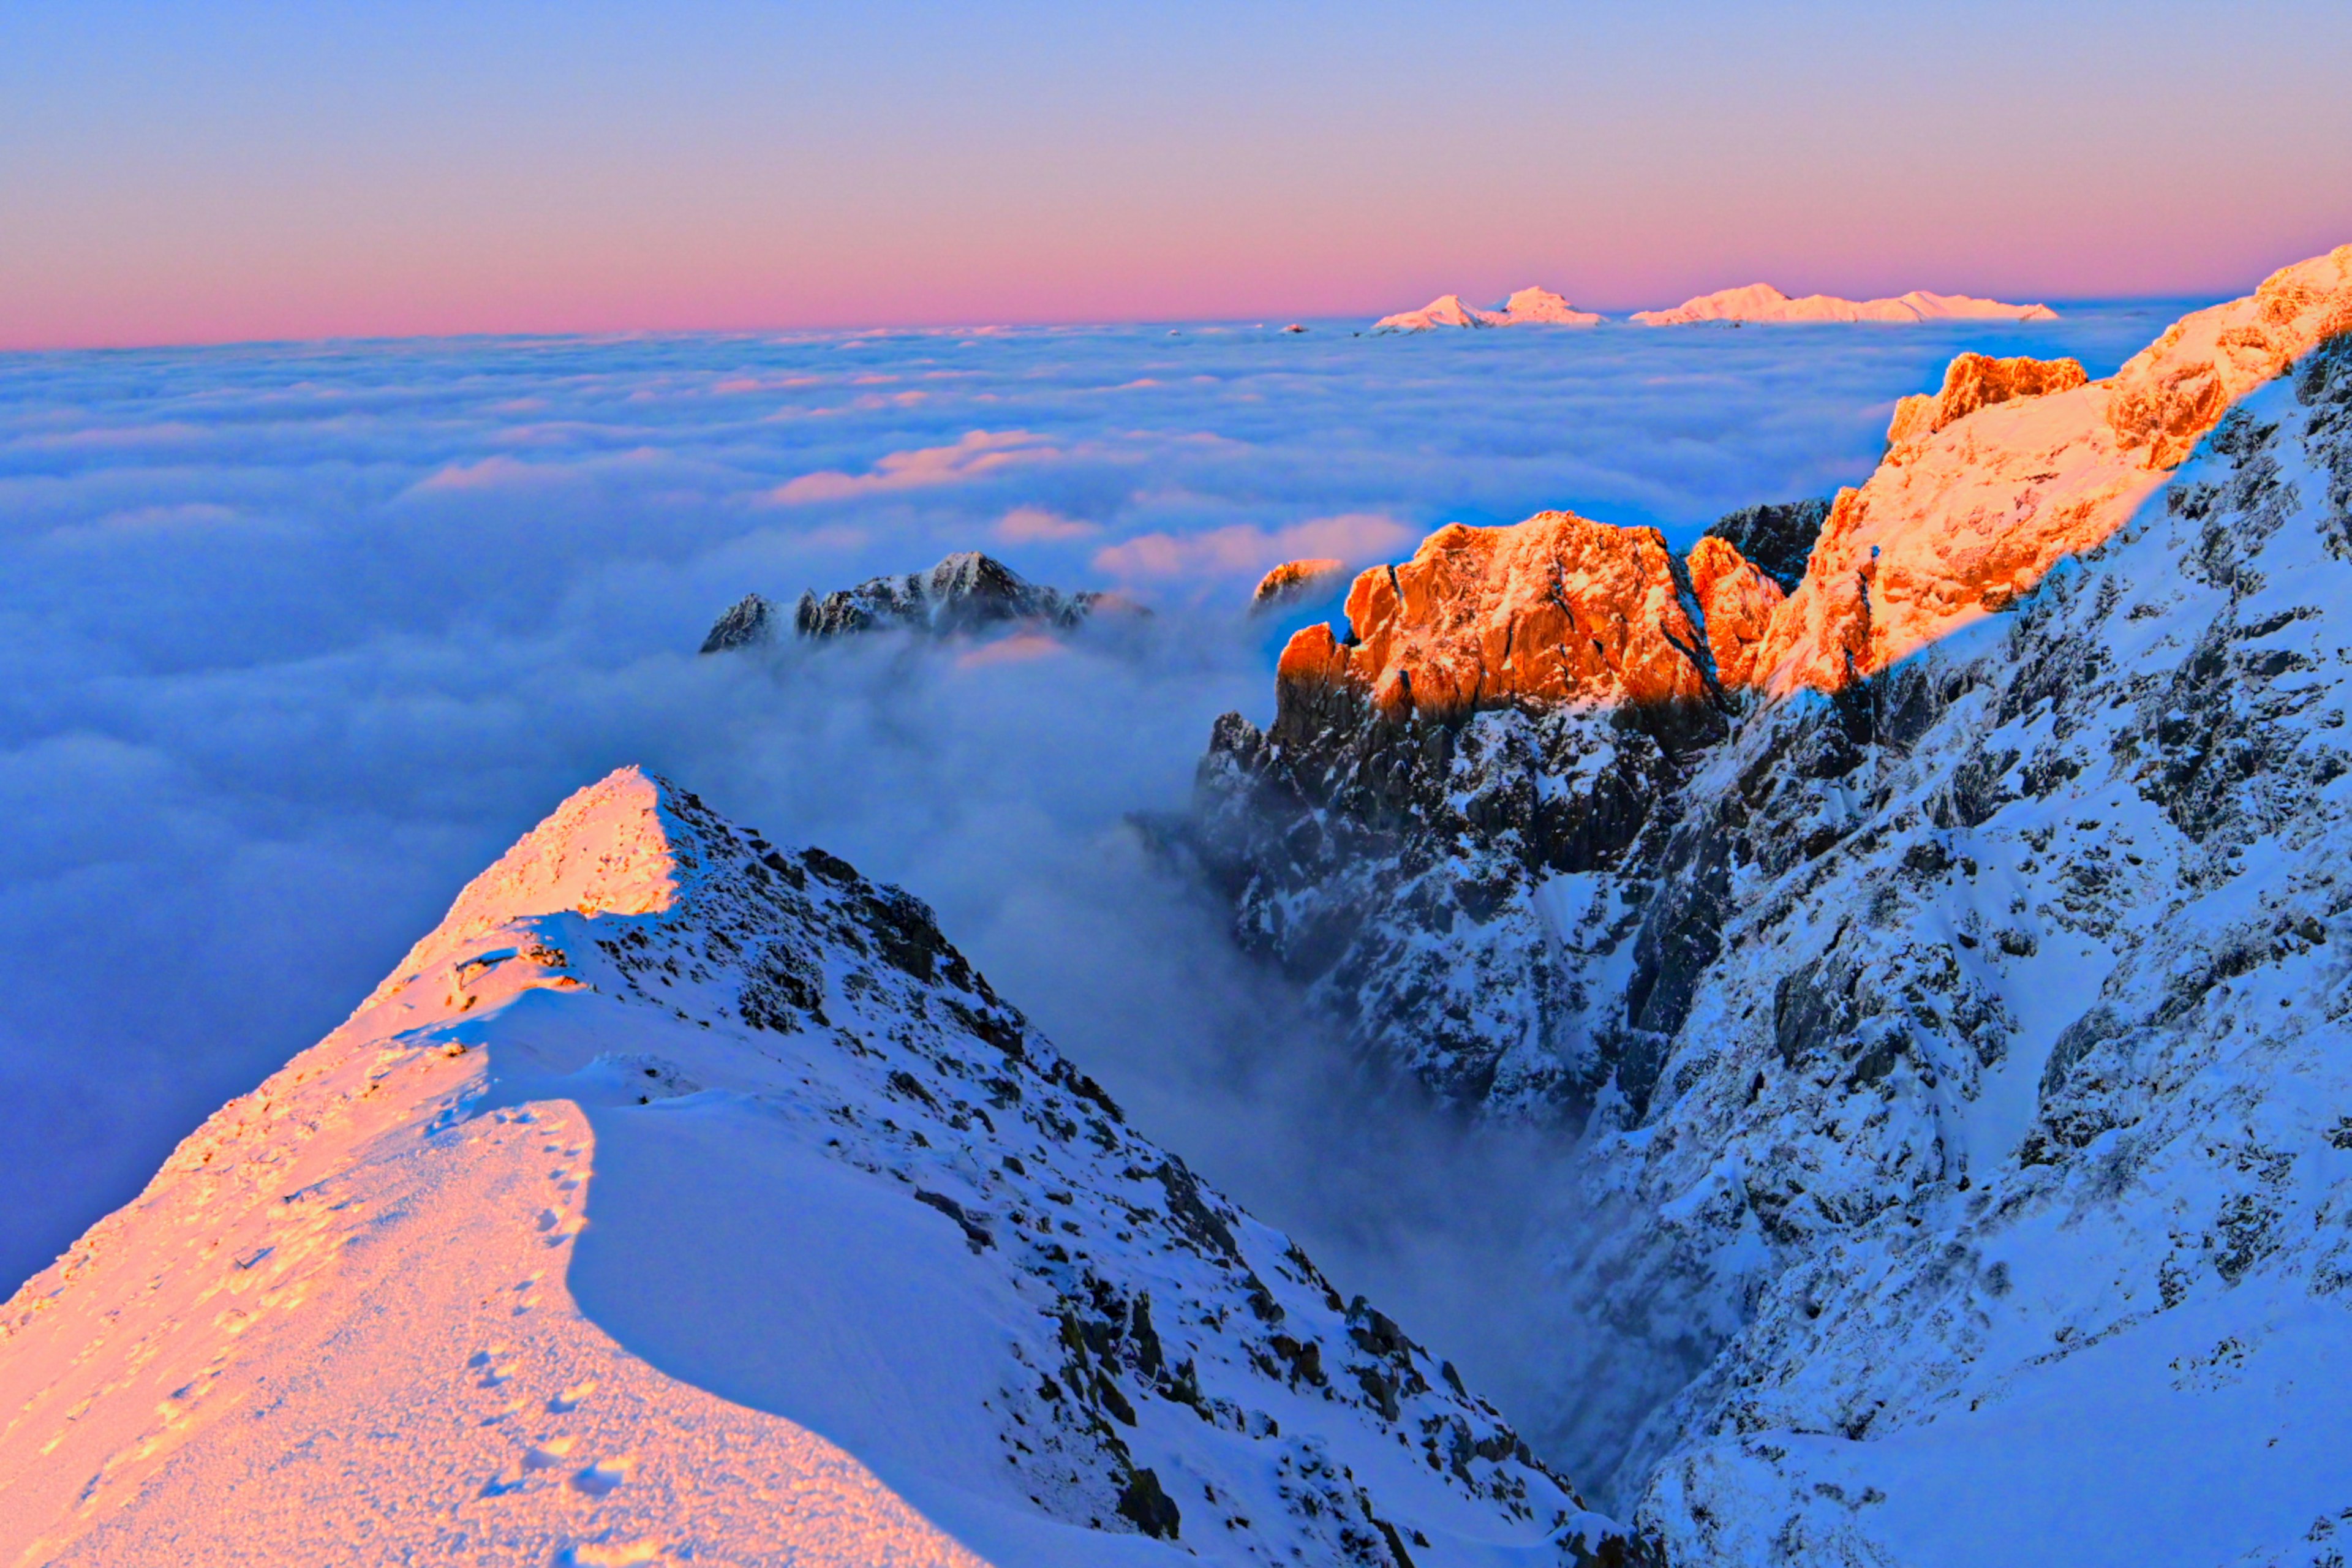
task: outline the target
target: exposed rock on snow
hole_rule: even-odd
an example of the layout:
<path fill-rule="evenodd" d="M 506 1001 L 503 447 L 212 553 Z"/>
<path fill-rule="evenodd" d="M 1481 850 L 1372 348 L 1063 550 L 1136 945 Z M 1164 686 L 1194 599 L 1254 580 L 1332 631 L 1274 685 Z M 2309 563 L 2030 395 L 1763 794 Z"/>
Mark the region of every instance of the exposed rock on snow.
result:
<path fill-rule="evenodd" d="M 975 551 L 951 554 L 926 572 L 878 577 L 822 596 L 804 592 L 794 609 L 793 625 L 799 637 L 824 638 L 873 630 L 905 629 L 939 635 L 969 634 L 1027 622 L 1056 632 L 1073 630 L 1113 596 L 1094 590 L 1068 593 L 1028 582 L 1003 563 Z M 762 644 L 773 637 L 774 606 L 755 593 L 730 608 L 715 624 L 701 650 L 707 653 Z"/>
<path fill-rule="evenodd" d="M 1793 592 L 1803 576 L 1822 524 L 1832 506 L 1827 498 L 1791 502 L 1757 504 L 1727 514 L 1706 530 L 1706 535 L 1726 541 L 1785 592 Z"/>
<path fill-rule="evenodd" d="M 1345 563 L 1334 558 L 1310 558 L 1284 563 L 1269 570 L 1257 584 L 1252 595 L 1253 613 L 1266 612 L 1318 594 L 1345 570 Z"/>
<path fill-rule="evenodd" d="M 1635 312 L 1630 320 L 1643 325 L 1675 325 L 1716 321 L 1791 323 L 1849 322 L 1911 323 L 1930 321 L 1969 320 L 2056 321 L 2057 313 L 2042 304 L 2016 305 L 1990 300 L 1914 290 L 1895 298 L 1857 301 L 1822 294 L 1792 299 L 1770 284 L 1757 283 L 1694 298 L 1670 310 Z"/>
<path fill-rule="evenodd" d="M 1925 629 L 1811 682 L 1776 678 L 1768 654 L 1727 710 L 1545 691 L 1429 714 L 1282 704 L 1272 730 L 1221 720 L 1202 770 L 1195 843 L 1233 894 L 1241 936 L 1313 984 L 1363 1047 L 1485 1114 L 1562 1119 L 1585 1130 L 1580 1181 L 1600 1221 L 1560 1266 L 1591 1322 L 1620 1337 L 1545 1423 L 1564 1458 L 1604 1469 L 1672 1563 L 1914 1568 L 1999 1560 L 2107 1565 L 2318 1563 L 2348 1520 L 2340 1468 L 2352 1422 L 2336 1391 L 2352 1369 L 2352 957 L 2346 954 L 2352 841 L 2352 247 L 2273 276 L 2252 299 L 2188 318 L 2107 384 L 1974 366 L 1896 444 L 1869 488 L 1842 496 L 1802 584 L 1771 625 L 1857 578 Z"/>
<path fill-rule="evenodd" d="M 342 1026 L 189 1137 L 136 1202 L 101 1222 L 0 1311 L 0 1554 L 42 1563 L 311 1562 L 931 1563 L 1616 1563 L 1626 1549 L 1458 1378 L 1366 1302 L 1342 1303 L 1306 1257 L 1149 1142 L 945 942 L 924 905 L 816 849 L 783 852 L 659 780 L 627 769 L 573 796 L 464 890 L 446 919 Z"/>
<path fill-rule="evenodd" d="M 777 617 L 774 605 L 757 593 L 750 594 L 721 614 L 712 626 L 698 652 L 705 655 L 740 648 L 764 646 L 773 640 Z"/>
<path fill-rule="evenodd" d="M 1418 331 L 1442 327 L 1481 328 L 1534 324 L 1587 326 L 1601 321 L 1600 314 L 1579 310 L 1561 295 L 1533 286 L 1517 291 L 1493 310 L 1481 310 L 1467 305 L 1458 294 L 1443 295 L 1424 308 L 1382 318 L 1374 324 L 1375 332 Z"/>

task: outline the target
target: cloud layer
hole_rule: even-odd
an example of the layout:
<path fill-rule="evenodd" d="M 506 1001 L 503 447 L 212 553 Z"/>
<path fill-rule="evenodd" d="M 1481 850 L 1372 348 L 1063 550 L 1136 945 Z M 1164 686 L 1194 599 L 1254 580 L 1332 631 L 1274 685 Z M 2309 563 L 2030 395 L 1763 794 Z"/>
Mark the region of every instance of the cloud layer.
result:
<path fill-rule="evenodd" d="M 1444 521 L 1506 521 L 1549 505 L 1689 535 L 1734 504 L 1818 493 L 1868 472 L 1893 398 L 1933 384 L 1954 349 L 2079 353 L 2099 373 L 2155 331 L 2168 311 L 2111 311 L 2038 329 L 1467 334 L 1407 341 L 1234 330 L 423 342 L 0 357 L 0 1081 L 16 1131 L 0 1177 L 0 1274 L 10 1286 L 137 1188 L 176 1137 L 343 1017 L 470 876 L 574 786 L 625 761 L 658 767 L 781 840 L 818 842 L 927 898 L 1003 988 L 1136 1104 L 1139 1119 L 1392 1299 L 1470 1315 L 1414 1266 L 1447 1235 L 1517 1223 L 1413 1174 L 1417 1133 L 1360 1112 L 1310 1018 L 1223 946 L 1215 915 L 1151 870 L 1120 826 L 1129 811 L 1181 805 L 1211 719 L 1234 706 L 1265 716 L 1272 647 L 1240 610 L 1255 575 L 1293 554 L 1381 559 Z M 887 640 L 778 661 L 693 657 L 712 614 L 750 589 L 785 598 L 977 546 L 1061 587 L 1122 586 L 1160 610 L 1143 634 L 967 660 Z M 1528 1331 L 1517 1319 L 1478 1331 L 1500 1345 Z M 1395 1200 L 1360 1206 L 1371 1168 Z"/>

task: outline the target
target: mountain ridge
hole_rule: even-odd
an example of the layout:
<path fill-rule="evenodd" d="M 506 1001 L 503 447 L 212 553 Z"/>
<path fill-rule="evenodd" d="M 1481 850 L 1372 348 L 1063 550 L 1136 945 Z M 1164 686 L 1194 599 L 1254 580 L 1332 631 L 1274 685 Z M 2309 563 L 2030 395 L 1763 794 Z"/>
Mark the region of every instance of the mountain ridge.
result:
<path fill-rule="evenodd" d="M 1493 1410 L 1366 1301 L 1342 1302 L 1303 1255 L 1128 1128 L 1117 1106 L 988 987 L 915 900 L 814 847 L 789 855 L 656 777 L 625 768 L 577 793 L 476 879 L 347 1023 L 192 1133 L 143 1191 L 0 1308 L 0 1472 L 9 1476 L 0 1548 L 40 1563 L 278 1560 L 291 1552 L 387 1560 L 421 1552 L 481 1562 L 1134 1563 L 1182 1560 L 1620 1563 L 1642 1554 L 1538 1462 Z"/>

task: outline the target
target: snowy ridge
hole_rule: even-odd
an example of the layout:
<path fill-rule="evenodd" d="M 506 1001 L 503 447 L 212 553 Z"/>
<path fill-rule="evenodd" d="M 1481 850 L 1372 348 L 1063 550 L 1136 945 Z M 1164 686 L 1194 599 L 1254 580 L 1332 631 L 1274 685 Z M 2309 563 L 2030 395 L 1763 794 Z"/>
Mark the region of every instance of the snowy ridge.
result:
<path fill-rule="evenodd" d="M 0 1317 L 0 1553 L 26 1563 L 460 1560 L 510 1563 L 1118 1562 L 1572 1563 L 1627 1561 L 1625 1546 L 1452 1373 L 1366 1302 L 1342 1303 L 1303 1255 L 1147 1142 L 941 938 L 924 906 L 814 848 L 788 856 L 661 781 L 627 769 L 575 795 L 478 879 L 350 1021 L 188 1138 L 142 1194 L 17 1293 Z"/>
<path fill-rule="evenodd" d="M 1458 294 L 1444 294 L 1420 310 L 1397 313 L 1378 320 L 1372 329 L 1378 333 L 1422 331 L 1442 327 L 1485 328 L 1525 325 L 1591 326 L 1603 319 L 1597 313 L 1579 310 L 1560 295 L 1536 286 L 1517 290 L 1490 311 L 1468 306 Z"/>
<path fill-rule="evenodd" d="M 1870 322 L 1897 324 L 1960 320 L 2053 321 L 2058 314 L 2044 304 L 2017 305 L 1991 300 L 1914 289 L 1897 297 L 1858 301 L 1822 294 L 1793 299 L 1769 283 L 1757 283 L 1696 297 L 1673 309 L 1636 312 L 1629 320 L 1644 326 L 1676 325 L 1718 321 L 1775 323 Z"/>

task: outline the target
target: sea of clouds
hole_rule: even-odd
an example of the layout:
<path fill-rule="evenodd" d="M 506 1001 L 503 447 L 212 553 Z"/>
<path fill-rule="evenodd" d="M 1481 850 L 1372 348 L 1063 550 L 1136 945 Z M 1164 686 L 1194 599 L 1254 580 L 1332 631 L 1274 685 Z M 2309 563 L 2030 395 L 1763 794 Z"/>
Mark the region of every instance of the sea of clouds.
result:
<path fill-rule="evenodd" d="M 1679 544 L 1733 506 L 1824 493 L 1869 473 L 1895 397 L 1933 386 L 1955 350 L 2077 354 L 2099 375 L 2155 334 L 2176 307 L 2078 309 L 2053 326 L 1482 331 L 1375 338 L 1337 324 L 733 336 L 408 342 L 0 356 L 0 1089 L 10 1112 L 10 1158 L 0 1162 L 0 1291 L 136 1191 L 179 1136 L 341 1020 L 476 872 L 571 790 L 623 763 L 645 763 L 783 842 L 816 842 L 927 899 L 1002 989 L 1129 1103 L 1137 1121 L 1507 1394 L 1549 1325 L 1497 1277 L 1547 1215 L 1526 1140 L 1472 1137 L 1365 1088 L 1295 995 L 1230 949 L 1212 903 L 1160 869 L 1125 825 L 1130 812 L 1181 809 L 1212 719 L 1230 708 L 1265 719 L 1281 625 L 1245 619 L 1254 577 L 1290 556 L 1397 559 L 1438 523 L 1511 521 L 1546 506 L 1664 529 Z M 695 655 L 712 616 L 748 590 L 785 600 L 977 547 L 1059 587 L 1119 587 L 1156 613 L 1041 658 L 881 639 L 768 657 Z"/>

